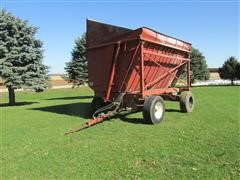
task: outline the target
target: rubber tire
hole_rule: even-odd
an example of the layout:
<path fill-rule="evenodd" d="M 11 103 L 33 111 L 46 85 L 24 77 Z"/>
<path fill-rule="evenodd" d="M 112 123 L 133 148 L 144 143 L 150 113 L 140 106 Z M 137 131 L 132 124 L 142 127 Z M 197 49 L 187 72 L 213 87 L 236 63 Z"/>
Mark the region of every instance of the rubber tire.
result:
<path fill-rule="evenodd" d="M 160 96 L 151 96 L 145 100 L 143 107 L 143 114 L 144 122 L 148 124 L 157 124 L 161 122 L 164 118 L 165 110 L 165 103 L 162 97 Z M 156 103 L 157 103 L 160 102 L 163 108 L 162 116 L 160 118 L 156 118 L 154 114 L 154 110 Z"/>
<path fill-rule="evenodd" d="M 104 100 L 100 97 L 95 96 L 92 101 L 91 104 L 91 110 L 92 114 L 105 105 Z"/>
<path fill-rule="evenodd" d="M 195 104 L 195 100 L 193 94 L 189 91 L 185 91 L 181 93 L 180 98 L 180 109 L 182 112 L 186 112 L 189 113 L 193 111 L 194 109 Z"/>

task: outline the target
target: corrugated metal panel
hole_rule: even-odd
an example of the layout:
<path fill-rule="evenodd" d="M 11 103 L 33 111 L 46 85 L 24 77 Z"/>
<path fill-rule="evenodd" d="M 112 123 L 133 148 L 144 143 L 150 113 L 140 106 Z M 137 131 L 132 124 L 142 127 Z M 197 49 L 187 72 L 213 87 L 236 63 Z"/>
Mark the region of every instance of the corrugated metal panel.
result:
<path fill-rule="evenodd" d="M 111 91 L 110 96 L 110 100 L 114 98 L 115 94 L 126 91 L 130 93 L 140 93 L 141 77 L 141 56 L 143 59 L 143 82 L 144 90 L 148 91 L 149 90 L 166 89 L 171 86 L 175 85 L 185 64 L 189 61 L 189 53 L 191 49 L 191 44 L 175 38 L 156 32 L 147 28 L 140 28 L 133 31 L 126 29 L 95 22 L 91 22 L 91 25 L 87 28 L 88 49 L 87 53 L 89 72 L 89 83 L 96 94 L 105 97 L 106 91 L 110 89 Z M 113 83 L 109 84 L 111 72 L 112 74 L 114 56 L 117 50 L 117 46 L 119 46 L 119 53 L 117 58 L 113 81 Z M 143 43 L 142 48 L 139 48 L 142 41 Z M 92 47 L 98 43 L 99 47 Z M 113 34 L 109 33 L 111 28 L 112 30 Z M 91 44 L 89 39 L 93 39 Z M 99 29 L 90 29 L 96 27 Z M 103 37 L 102 41 L 99 35 Z M 94 40 L 94 36 L 97 38 Z M 93 31 L 98 31 L 97 33 Z M 102 43 L 107 41 L 107 43 Z"/>

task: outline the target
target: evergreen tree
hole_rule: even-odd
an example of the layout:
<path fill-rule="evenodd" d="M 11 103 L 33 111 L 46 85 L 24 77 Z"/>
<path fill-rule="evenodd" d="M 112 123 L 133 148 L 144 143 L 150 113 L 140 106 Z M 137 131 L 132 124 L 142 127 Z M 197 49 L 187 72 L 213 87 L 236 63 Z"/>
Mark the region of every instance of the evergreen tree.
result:
<path fill-rule="evenodd" d="M 197 80 L 208 80 L 210 76 L 209 73 L 205 58 L 202 54 L 198 49 L 192 48 L 191 52 L 190 53 L 190 79 L 191 83 L 194 83 L 196 79 Z M 181 76 L 182 79 L 186 79 L 187 75 L 187 67 L 185 67 Z"/>
<path fill-rule="evenodd" d="M 210 76 L 209 73 L 207 64 L 205 58 L 201 52 L 198 49 L 192 48 L 190 55 L 191 63 L 190 61 L 191 78 L 191 83 L 194 83 L 196 79 L 197 80 L 208 80 Z"/>
<path fill-rule="evenodd" d="M 234 80 L 239 79 L 240 79 L 240 74 L 239 76 L 240 72 L 240 64 L 236 58 L 234 57 L 229 57 L 224 63 L 222 67 L 219 69 L 220 77 L 223 79 L 230 79 L 231 81 L 231 85 L 235 84 L 234 83 Z"/>
<path fill-rule="evenodd" d="M 236 69 L 236 75 L 237 79 L 240 79 L 240 63 L 238 63 Z"/>
<path fill-rule="evenodd" d="M 78 86 L 84 84 L 88 79 L 87 58 L 86 60 L 86 37 L 84 33 L 82 36 L 82 37 L 77 38 L 75 41 L 75 45 L 71 53 L 71 61 L 67 63 L 65 69 L 67 72 L 69 82 L 73 83 L 73 86 Z"/>
<path fill-rule="evenodd" d="M 8 89 L 9 93 L 9 104 L 14 106 L 15 102 L 15 89 L 21 88 L 28 89 L 33 89 L 38 92 L 43 90 L 47 87 L 48 71 L 48 67 L 42 63 L 43 55 L 42 42 L 34 37 L 37 32 L 37 28 L 32 26 L 28 24 L 28 22 L 17 17 L 14 17 L 11 13 L 4 10 L 0 10 L 0 76 L 4 81 L 5 85 Z"/>

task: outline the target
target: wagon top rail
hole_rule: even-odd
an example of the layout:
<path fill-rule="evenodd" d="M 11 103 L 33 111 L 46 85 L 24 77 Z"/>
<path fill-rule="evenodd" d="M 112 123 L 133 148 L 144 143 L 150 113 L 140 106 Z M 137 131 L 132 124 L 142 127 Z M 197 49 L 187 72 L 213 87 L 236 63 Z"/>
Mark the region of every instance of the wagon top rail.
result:
<path fill-rule="evenodd" d="M 133 30 L 117 26 L 115 26 L 87 19 L 87 47 L 89 50 L 106 46 L 117 43 L 121 43 L 130 41 L 139 40 L 152 43 L 161 45 L 176 49 L 182 51 L 190 52 L 191 48 L 191 43 L 160 33 L 147 27 L 142 27 L 135 30 Z"/>

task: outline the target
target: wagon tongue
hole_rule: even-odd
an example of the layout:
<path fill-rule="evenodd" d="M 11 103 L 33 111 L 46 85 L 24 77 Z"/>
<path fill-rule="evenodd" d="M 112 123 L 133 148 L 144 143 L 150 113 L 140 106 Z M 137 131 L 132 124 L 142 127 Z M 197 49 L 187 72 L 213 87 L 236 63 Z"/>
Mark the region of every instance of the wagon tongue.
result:
<path fill-rule="evenodd" d="M 114 114 L 110 111 L 106 114 L 102 114 L 100 117 L 94 118 L 84 124 L 80 127 L 72 129 L 66 132 L 65 131 L 65 135 L 69 135 L 79 131 L 83 129 L 87 128 L 101 122 L 105 119 L 113 115 Z"/>
<path fill-rule="evenodd" d="M 113 116 L 120 112 L 120 108 L 123 100 L 123 98 L 126 93 L 124 92 L 119 94 L 115 101 L 114 101 L 108 105 L 97 110 L 93 115 L 93 119 L 92 119 L 84 124 L 80 127 L 72 129 L 66 132 L 65 131 L 65 135 L 69 135 L 79 131 L 83 129 L 87 128 L 103 121 L 104 120 Z M 95 115 L 97 115 L 98 114 L 97 118 Z M 106 112 L 107 110 L 107 113 L 103 113 Z"/>

